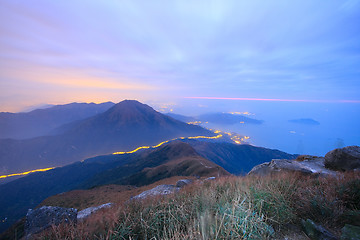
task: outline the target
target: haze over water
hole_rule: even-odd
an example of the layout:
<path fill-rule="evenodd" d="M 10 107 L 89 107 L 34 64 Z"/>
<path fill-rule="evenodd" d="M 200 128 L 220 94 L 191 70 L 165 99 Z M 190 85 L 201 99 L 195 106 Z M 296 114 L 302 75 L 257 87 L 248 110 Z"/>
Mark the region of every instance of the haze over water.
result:
<path fill-rule="evenodd" d="M 302 102 L 275 102 L 263 101 L 259 102 L 249 101 L 221 100 L 186 100 L 181 104 L 172 106 L 173 112 L 182 114 L 195 116 L 200 114 L 214 112 L 249 112 L 251 115 L 243 115 L 248 117 L 265 121 L 261 124 L 244 124 L 240 123 L 231 125 L 225 125 L 206 123 L 201 125 L 209 128 L 218 129 L 225 131 L 233 132 L 250 137 L 249 143 L 258 146 L 277 149 L 291 153 L 306 154 L 323 156 L 329 151 L 335 148 L 353 145 L 360 145 L 360 126 L 356 119 L 360 119 L 360 112 L 356 103 L 324 103 Z M 302 119 L 308 118 L 312 119 L 320 123 L 319 125 L 304 124 L 289 122 L 289 120 Z"/>

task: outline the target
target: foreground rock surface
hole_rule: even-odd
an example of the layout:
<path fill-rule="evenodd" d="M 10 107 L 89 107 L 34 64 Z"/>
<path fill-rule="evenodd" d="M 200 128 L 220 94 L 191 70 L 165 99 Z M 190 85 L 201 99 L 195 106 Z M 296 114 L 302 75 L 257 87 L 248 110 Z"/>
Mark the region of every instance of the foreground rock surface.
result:
<path fill-rule="evenodd" d="M 325 167 L 329 168 L 330 169 L 343 171 L 356 169 L 360 167 L 360 147 L 358 146 L 347 146 L 349 147 L 340 148 L 333 150 L 329 152 L 325 155 Z"/>
<path fill-rule="evenodd" d="M 143 192 L 136 196 L 132 197 L 132 199 L 139 199 L 137 200 L 148 198 L 146 197 L 161 195 L 166 195 L 171 194 L 175 192 L 179 191 L 180 188 L 173 185 L 160 185 L 154 188 Z"/>
<path fill-rule="evenodd" d="M 304 231 L 309 238 L 313 240 L 338 240 L 338 238 L 322 226 L 314 223 L 312 220 L 308 219 L 305 222 L 303 219 L 302 223 Z"/>
<path fill-rule="evenodd" d="M 341 240 L 359 240 L 360 238 L 360 227 L 346 224 L 342 229 L 342 231 Z"/>
<path fill-rule="evenodd" d="M 194 182 L 192 181 L 194 180 L 188 179 L 180 179 L 182 180 L 178 180 L 175 186 L 179 188 L 181 188 Z"/>
<path fill-rule="evenodd" d="M 320 157 L 308 156 L 300 156 L 297 160 L 277 159 L 272 160 L 271 162 L 267 162 L 256 166 L 247 174 L 252 175 L 257 175 L 264 176 L 270 174 L 284 172 L 298 172 L 302 174 L 307 175 L 317 174 L 323 176 L 335 176 L 336 172 L 325 168 L 324 162 L 324 158 Z"/>
<path fill-rule="evenodd" d="M 88 217 L 92 214 L 100 210 L 101 209 L 112 207 L 113 203 L 107 203 L 99 206 L 94 207 L 90 207 L 82 210 L 78 212 L 77 216 L 77 220 L 82 220 Z"/>
<path fill-rule="evenodd" d="M 31 210 L 33 209 L 29 209 L 26 217 L 25 230 L 25 234 L 28 236 L 40 232 L 45 229 L 53 225 L 58 225 L 61 223 L 68 223 L 77 224 L 77 209 L 71 208 L 67 208 L 47 206 L 40 207 L 42 208 Z"/>

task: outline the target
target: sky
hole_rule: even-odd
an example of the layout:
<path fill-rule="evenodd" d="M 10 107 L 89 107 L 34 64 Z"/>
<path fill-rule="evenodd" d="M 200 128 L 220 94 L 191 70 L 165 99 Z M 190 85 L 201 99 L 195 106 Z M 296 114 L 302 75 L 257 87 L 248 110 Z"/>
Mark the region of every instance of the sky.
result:
<path fill-rule="evenodd" d="M 118 102 L 124 99 L 136 99 L 147 102 L 174 103 L 198 98 L 269 101 L 341 102 L 357 106 L 360 101 L 360 0 L 341 0 L 247 1 L 236 0 L 202 1 L 159 1 L 117 0 L 95 1 L 66 0 L 58 1 L 36 0 L 0 0 L 0 111 L 20 111 L 29 106 L 48 103 L 59 104 L 74 102 L 100 102 L 109 101 Z"/>

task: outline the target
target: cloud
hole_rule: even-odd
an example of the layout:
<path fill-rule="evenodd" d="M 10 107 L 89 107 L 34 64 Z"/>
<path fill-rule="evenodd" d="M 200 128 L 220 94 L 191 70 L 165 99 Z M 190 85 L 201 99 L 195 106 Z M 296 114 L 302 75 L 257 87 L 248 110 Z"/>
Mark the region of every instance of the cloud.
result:
<path fill-rule="evenodd" d="M 144 91 L 155 89 L 154 99 L 163 94 L 177 98 L 186 95 L 220 96 L 258 98 L 277 98 L 286 99 L 296 95 L 298 99 L 309 99 L 358 100 L 360 59 L 360 34 L 356 20 L 360 18 L 360 9 L 357 1 L 333 1 L 326 4 L 312 1 L 294 1 L 290 4 L 286 1 L 267 2 L 261 1 L 153 1 L 149 2 L 137 1 L 50 1 L 37 0 L 33 2 L 23 0 L 15 2 L 6 0 L 0 3 L 0 30 L 2 37 L 0 41 L 0 72 L 9 72 L 6 76 L 2 74 L 0 82 L 19 79 L 23 81 L 46 82 L 71 87 L 99 88 L 140 89 Z M 133 92 L 134 96 L 142 96 L 140 92 Z"/>

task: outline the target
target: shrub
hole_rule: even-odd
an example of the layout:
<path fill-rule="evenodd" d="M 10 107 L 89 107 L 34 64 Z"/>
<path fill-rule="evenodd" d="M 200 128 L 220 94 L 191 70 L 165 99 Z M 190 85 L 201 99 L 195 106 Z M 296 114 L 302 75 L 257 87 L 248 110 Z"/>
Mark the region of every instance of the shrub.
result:
<path fill-rule="evenodd" d="M 349 181 L 345 182 L 339 186 L 337 190 L 339 195 L 339 198 L 343 201 L 345 206 L 348 208 L 355 210 L 360 210 L 360 179 L 352 179 Z"/>

